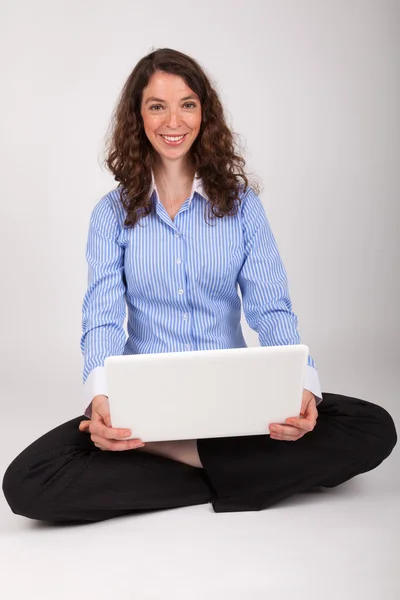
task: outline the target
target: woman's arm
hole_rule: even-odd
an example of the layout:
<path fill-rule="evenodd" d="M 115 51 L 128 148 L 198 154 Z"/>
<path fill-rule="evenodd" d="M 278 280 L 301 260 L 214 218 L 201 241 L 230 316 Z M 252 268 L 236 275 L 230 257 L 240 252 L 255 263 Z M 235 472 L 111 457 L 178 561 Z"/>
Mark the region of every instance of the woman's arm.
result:
<path fill-rule="evenodd" d="M 238 282 L 241 290 L 244 314 L 250 327 L 258 333 L 260 346 L 296 345 L 302 342 L 297 328 L 299 319 L 293 311 L 289 291 L 286 271 L 279 253 L 275 238 L 269 224 L 265 210 L 259 198 L 250 188 L 244 196 L 241 207 L 242 222 L 244 239 L 244 261 L 238 277 Z M 306 370 L 304 388 L 313 393 L 318 405 L 322 400 L 322 396 L 318 374 L 313 358 L 309 355 Z"/>
<path fill-rule="evenodd" d="M 123 326 L 126 314 L 124 264 L 124 248 L 119 239 L 121 228 L 116 211 L 109 194 L 102 198 L 95 207 L 91 215 L 87 242 L 86 255 L 88 266 L 88 286 L 83 300 L 82 311 L 82 334 L 80 344 L 84 358 L 83 379 L 84 387 L 85 415 L 90 417 L 91 409 L 90 403 L 96 395 L 108 395 L 105 377 L 104 360 L 109 356 L 123 354 L 126 338 Z"/>

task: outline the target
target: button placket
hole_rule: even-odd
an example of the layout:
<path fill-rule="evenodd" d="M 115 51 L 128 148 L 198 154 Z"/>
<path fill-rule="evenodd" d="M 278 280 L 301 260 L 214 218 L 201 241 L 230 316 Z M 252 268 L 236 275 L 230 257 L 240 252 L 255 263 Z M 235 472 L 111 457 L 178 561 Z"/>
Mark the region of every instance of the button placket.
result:
<path fill-rule="evenodd" d="M 182 317 L 185 322 L 188 323 L 189 318 L 189 314 L 187 312 L 183 312 Z M 177 266 L 182 264 L 182 259 L 180 256 L 176 258 L 176 262 Z M 183 296 L 185 291 L 182 287 L 178 289 L 178 295 Z M 185 350 L 189 350 L 191 349 L 191 345 L 190 343 L 186 343 L 184 347 L 185 347 Z M 181 238 L 181 235 L 177 232 L 175 232 L 174 236 L 176 240 L 177 239 Z"/>

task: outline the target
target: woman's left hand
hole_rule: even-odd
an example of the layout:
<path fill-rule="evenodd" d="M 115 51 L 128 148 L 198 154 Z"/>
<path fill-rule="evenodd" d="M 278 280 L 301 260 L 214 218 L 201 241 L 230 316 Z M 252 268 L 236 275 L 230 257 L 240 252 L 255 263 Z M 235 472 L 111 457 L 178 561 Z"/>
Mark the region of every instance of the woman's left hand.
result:
<path fill-rule="evenodd" d="M 314 395 L 308 390 L 304 390 L 303 393 L 301 410 L 299 417 L 295 417 L 287 418 L 285 422 L 289 425 L 282 425 L 277 423 L 270 424 L 270 438 L 278 440 L 295 441 L 301 438 L 308 432 L 314 430 L 318 416 L 318 412 L 316 406 L 316 401 Z"/>

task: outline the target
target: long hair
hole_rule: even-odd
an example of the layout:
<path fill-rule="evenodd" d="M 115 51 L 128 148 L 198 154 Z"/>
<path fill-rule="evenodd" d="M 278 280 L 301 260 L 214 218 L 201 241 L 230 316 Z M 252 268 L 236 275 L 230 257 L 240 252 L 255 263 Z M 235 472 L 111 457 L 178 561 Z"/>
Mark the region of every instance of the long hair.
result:
<path fill-rule="evenodd" d="M 202 114 L 200 130 L 189 151 L 194 174 L 202 178 L 203 187 L 208 198 L 209 216 L 213 218 L 236 214 L 240 203 L 240 191 L 245 192 L 249 186 L 249 175 L 244 172 L 245 161 L 238 150 L 233 132 L 227 126 L 221 102 L 206 73 L 194 59 L 176 50 L 166 48 L 153 51 L 138 62 L 124 85 L 111 119 L 111 134 L 106 145 L 107 151 L 105 165 L 113 174 L 121 189 L 121 201 L 127 213 L 124 225 L 132 227 L 142 218 L 153 212 L 153 205 L 149 196 L 151 181 L 151 172 L 154 162 L 154 150 L 145 133 L 141 113 L 142 93 L 154 72 L 163 72 L 180 76 L 198 96 L 201 102 Z M 258 193 L 258 183 L 252 181 L 251 185 Z"/>

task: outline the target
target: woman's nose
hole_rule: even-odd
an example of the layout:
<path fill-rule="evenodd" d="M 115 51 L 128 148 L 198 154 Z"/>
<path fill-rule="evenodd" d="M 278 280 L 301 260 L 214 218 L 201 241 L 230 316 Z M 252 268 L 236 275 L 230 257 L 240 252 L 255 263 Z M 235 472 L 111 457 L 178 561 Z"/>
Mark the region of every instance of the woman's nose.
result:
<path fill-rule="evenodd" d="M 167 125 L 172 128 L 176 128 L 178 126 L 179 122 L 179 118 L 175 110 L 170 110 L 167 115 Z"/>

